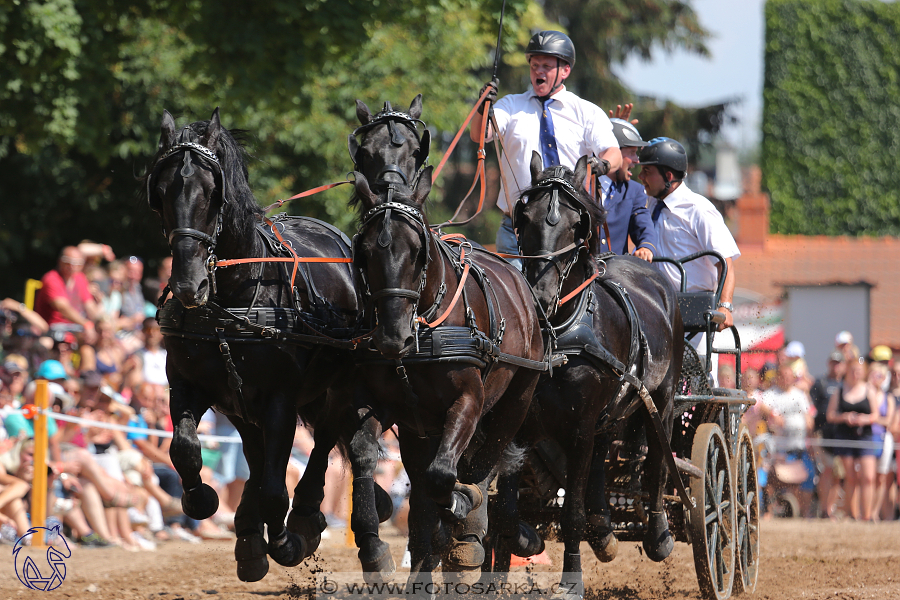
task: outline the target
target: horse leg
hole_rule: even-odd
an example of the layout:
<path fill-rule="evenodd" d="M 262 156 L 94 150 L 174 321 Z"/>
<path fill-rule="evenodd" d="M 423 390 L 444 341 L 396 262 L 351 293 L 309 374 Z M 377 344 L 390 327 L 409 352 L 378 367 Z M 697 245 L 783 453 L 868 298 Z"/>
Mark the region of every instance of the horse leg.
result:
<path fill-rule="evenodd" d="M 169 451 L 173 465 L 181 478 L 184 491 L 181 501 L 184 513 L 190 517 L 199 520 L 205 519 L 213 515 L 218 508 L 218 496 L 212 488 L 201 481 L 200 472 L 202 466 L 201 447 L 197 434 L 197 425 L 201 417 L 211 405 L 211 401 L 180 377 L 173 377 L 171 381 L 170 411 L 173 424 L 173 439 Z"/>
<path fill-rule="evenodd" d="M 333 426 L 327 423 L 315 428 L 314 435 L 315 444 L 311 452 L 304 472 L 294 491 L 292 508 L 287 520 L 287 530 L 303 537 L 308 543 L 307 553 L 311 555 L 316 551 L 321 541 L 321 534 L 327 527 L 325 516 L 319 508 L 324 498 L 325 474 L 328 467 L 329 454 L 336 444 L 337 436 Z"/>
<path fill-rule="evenodd" d="M 374 481 L 373 476 L 377 466 L 380 448 L 378 442 L 382 430 L 381 423 L 374 416 L 369 416 L 355 433 L 350 444 L 350 458 L 353 475 L 351 528 L 354 534 L 356 544 L 359 549 L 358 557 L 362 567 L 364 578 L 367 583 L 378 583 L 390 581 L 396 569 L 390 550 L 390 546 L 379 538 L 379 523 L 383 521 L 378 506 L 378 491 L 387 496 Z M 369 409 L 361 409 L 364 418 Z"/>
<path fill-rule="evenodd" d="M 432 576 L 433 571 L 437 568 L 439 560 L 433 549 L 433 537 L 439 526 L 438 508 L 425 489 L 427 467 L 435 445 L 432 439 L 421 439 L 408 432 L 401 432 L 399 438 L 402 457 L 410 482 L 410 497 L 408 549 L 410 553 L 411 565 L 405 589 L 407 594 L 422 598 L 433 598 L 436 591 Z"/>
<path fill-rule="evenodd" d="M 605 490 L 605 482 L 606 460 L 609 448 L 610 440 L 608 436 L 602 435 L 595 438 L 585 497 L 585 507 L 587 516 L 586 537 L 597 559 L 603 562 L 611 562 L 617 555 L 618 545 L 611 521 L 610 511 Z"/>
<path fill-rule="evenodd" d="M 586 519 L 585 510 L 585 494 L 594 451 L 594 422 L 590 419 L 584 419 L 574 425 L 572 443 L 563 445 L 566 449 L 566 494 L 560 523 L 564 545 L 563 569 L 558 591 L 553 598 L 581 599 L 584 595 L 584 585 L 581 567 L 580 544 L 584 537 Z"/>
<path fill-rule="evenodd" d="M 431 463 L 425 471 L 425 483 L 428 495 L 442 510 L 442 518 L 451 522 L 460 520 L 484 501 L 478 486 L 460 484 L 457 475 L 457 465 L 473 434 L 479 419 L 484 396 L 484 389 L 479 385 L 471 392 L 464 392 L 446 413 L 444 428 L 438 448 Z"/>
<path fill-rule="evenodd" d="M 669 530 L 663 497 L 667 474 L 664 451 L 665 451 L 653 429 L 654 425 L 645 410 L 648 446 L 648 453 L 644 468 L 650 496 L 650 512 L 648 516 L 648 525 L 642 545 L 646 554 L 651 560 L 659 562 L 667 558 L 674 548 L 674 538 Z M 667 385 L 667 378 L 655 392 L 651 394 L 659 412 L 666 438 L 670 438 L 673 425 L 673 385 Z"/>
<path fill-rule="evenodd" d="M 294 403 L 278 392 L 266 403 L 262 420 L 264 430 L 262 476 L 260 481 L 259 496 L 260 509 L 267 526 L 268 542 L 268 553 L 275 561 L 284 566 L 296 566 L 309 556 L 308 546 L 304 538 L 286 529 L 285 520 L 288 509 L 288 497 L 285 481 L 286 470 L 296 426 L 297 415 Z"/>
<path fill-rule="evenodd" d="M 228 416 L 229 419 L 238 431 L 242 440 L 242 450 L 248 462 L 250 475 L 244 486 L 240 501 L 236 509 L 234 520 L 236 539 L 234 555 L 237 565 L 237 576 L 241 581 L 252 582 L 261 580 L 267 573 L 269 567 L 263 523 L 260 511 L 259 498 L 260 479 L 263 471 L 263 434 L 256 426 L 245 423 L 238 417 Z"/>

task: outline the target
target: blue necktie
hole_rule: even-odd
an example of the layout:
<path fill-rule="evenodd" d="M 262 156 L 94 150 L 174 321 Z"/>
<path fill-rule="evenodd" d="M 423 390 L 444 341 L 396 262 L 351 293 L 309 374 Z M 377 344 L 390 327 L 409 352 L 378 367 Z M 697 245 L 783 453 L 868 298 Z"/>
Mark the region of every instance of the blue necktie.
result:
<path fill-rule="evenodd" d="M 662 200 L 658 200 L 656 205 L 651 215 L 654 225 L 656 225 L 659 219 L 661 212 L 666 206 Z"/>
<path fill-rule="evenodd" d="M 549 105 L 553 100 L 551 97 L 542 102 L 543 109 L 542 110 L 540 124 L 540 137 L 541 153 L 543 161 L 543 167 L 546 168 L 560 164 L 552 116 L 549 109 Z"/>

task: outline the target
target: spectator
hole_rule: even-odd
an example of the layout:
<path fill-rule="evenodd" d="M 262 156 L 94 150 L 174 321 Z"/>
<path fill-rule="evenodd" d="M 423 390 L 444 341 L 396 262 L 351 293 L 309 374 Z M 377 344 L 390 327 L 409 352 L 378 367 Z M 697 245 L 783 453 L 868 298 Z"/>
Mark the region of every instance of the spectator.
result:
<path fill-rule="evenodd" d="M 82 340 L 87 344 L 92 344 L 95 339 L 92 320 L 100 316 L 101 310 L 94 300 L 90 292 L 87 280 L 82 271 L 84 264 L 84 257 L 76 247 L 68 246 L 60 252 L 57 268 L 46 273 L 42 279 L 42 285 L 35 302 L 35 311 L 48 323 L 52 330 L 54 325 L 78 325 L 82 327 Z"/>
<path fill-rule="evenodd" d="M 114 324 L 111 318 L 107 316 L 97 321 L 96 327 L 98 338 L 95 348 L 95 360 L 96 370 L 112 388 L 118 390 L 122 389 L 124 364 L 127 357 L 124 347 L 115 335 Z"/>
<path fill-rule="evenodd" d="M 806 440 L 808 432 L 812 430 L 813 424 L 812 408 L 808 395 L 803 391 L 795 386 L 795 376 L 790 364 L 782 364 L 776 371 L 775 384 L 762 394 L 762 409 L 770 428 L 776 437 L 776 464 L 780 461 L 789 462 L 802 461 L 807 471 L 807 478 L 802 484 L 785 486 L 793 489 L 801 504 L 801 514 L 808 514 L 811 504 L 812 491 L 814 487 L 814 469 L 806 451 Z"/>
<path fill-rule="evenodd" d="M 805 346 L 800 342 L 795 340 L 786 345 L 784 349 L 784 361 L 788 362 L 790 365 L 795 377 L 795 385 L 808 393 L 813 383 L 813 380 L 809 373 L 809 369 L 805 360 Z"/>
<path fill-rule="evenodd" d="M 122 294 L 122 304 L 120 312 L 120 328 L 127 330 L 135 330 L 140 327 L 145 317 L 144 312 L 144 295 L 142 285 L 142 280 L 144 267 L 143 262 L 139 257 L 131 256 L 125 260 L 126 277 Z"/>
<path fill-rule="evenodd" d="M 829 355 L 826 375 L 816 380 L 810 391 L 810 395 L 815 411 L 813 437 L 822 442 L 816 446 L 816 457 L 820 472 L 817 487 L 820 516 L 830 518 L 834 517 L 835 506 L 838 501 L 840 493 L 840 481 L 844 475 L 843 466 L 840 460 L 836 457 L 830 444 L 836 435 L 834 424 L 828 422 L 826 416 L 830 399 L 839 389 L 846 370 L 846 363 L 843 354 L 836 350 Z"/>
<path fill-rule="evenodd" d="M 835 335 L 835 349 L 843 354 L 846 360 L 849 360 L 854 355 L 853 351 L 854 346 L 853 343 L 853 335 L 848 331 L 844 330 Z M 855 355 L 858 357 L 858 351 Z"/>
<path fill-rule="evenodd" d="M 848 363 L 843 384 L 831 398 L 826 415 L 828 422 L 836 424 L 836 438 L 849 444 L 835 448 L 835 454 L 841 457 L 845 472 L 845 503 L 849 508 L 849 513 L 854 519 L 868 521 L 872 519 L 872 511 L 877 460 L 881 452 L 881 444 L 874 444 L 872 425 L 877 408 L 873 411 L 872 407 L 880 398 L 875 395 L 866 377 L 866 366 L 860 358 L 853 358 Z"/>
<path fill-rule="evenodd" d="M 148 317 L 143 320 L 144 347 L 136 354 L 141 362 L 141 374 L 144 381 L 160 388 L 164 388 L 168 386 L 166 371 L 166 363 L 167 353 L 162 345 L 163 339 L 159 325 L 155 319 Z"/>
<path fill-rule="evenodd" d="M 7 386 L 10 397 L 10 404 L 15 407 L 20 407 L 22 403 L 22 395 L 29 380 L 28 373 L 28 362 L 25 357 L 18 354 L 8 354 L 3 364 L 3 381 Z"/>
<path fill-rule="evenodd" d="M 49 325 L 43 317 L 34 311 L 28 308 L 24 303 L 18 302 L 10 298 L 0 301 L 0 317 L 7 326 L 11 326 L 14 322 L 17 324 L 24 321 L 23 325 L 27 325 L 33 335 L 43 334 L 49 332 Z"/>
<path fill-rule="evenodd" d="M 876 483 L 872 511 L 872 519 L 876 521 L 882 520 L 882 507 L 887 504 L 886 500 L 892 479 L 892 464 L 894 457 L 894 440 L 890 428 L 895 418 L 896 408 L 896 400 L 893 395 L 882 390 L 883 383 L 889 377 L 890 372 L 886 364 L 882 362 L 873 362 L 869 368 L 869 382 L 871 386 L 876 388 L 871 392 L 881 398 L 876 404 L 875 416 L 872 425 L 873 438 L 875 443 L 882 442 L 882 450 L 876 465 Z M 888 521 L 893 518 L 892 505 L 887 517 Z"/>

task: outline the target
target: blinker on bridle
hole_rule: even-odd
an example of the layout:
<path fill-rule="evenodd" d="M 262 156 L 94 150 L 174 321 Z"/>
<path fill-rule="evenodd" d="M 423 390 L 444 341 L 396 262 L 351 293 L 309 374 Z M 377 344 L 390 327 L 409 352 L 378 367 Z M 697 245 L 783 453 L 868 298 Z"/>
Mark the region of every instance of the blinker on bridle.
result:
<path fill-rule="evenodd" d="M 166 238 L 170 249 L 176 237 L 191 237 L 207 243 L 209 255 L 213 256 L 217 241 L 217 236 L 222 231 L 224 207 L 227 202 L 227 196 L 225 192 L 226 183 L 222 166 L 216 154 L 201 144 L 193 142 L 182 142 L 172 146 L 158 159 L 147 181 L 147 191 L 149 199 L 151 192 L 150 184 L 154 173 L 165 160 L 177 153 L 184 152 L 184 157 L 180 174 L 184 178 L 191 177 L 194 173 L 194 169 L 190 160 L 191 152 L 196 153 L 213 164 L 218 170 L 222 183 L 222 201 L 218 211 L 216 228 L 212 235 L 207 234 L 194 228 L 183 227 L 174 229 L 167 233 L 163 224 L 163 234 Z"/>
<path fill-rule="evenodd" d="M 421 119 L 416 119 L 407 113 L 394 110 L 389 101 L 384 104 L 383 110 L 376 114 L 368 123 L 357 128 L 350 135 L 349 147 L 351 159 L 355 170 L 360 170 L 353 148 L 356 136 L 380 125 L 386 125 L 388 128 L 391 144 L 396 147 L 402 146 L 406 139 L 397 131 L 396 123 L 399 122 L 410 127 L 414 133 L 421 147 L 421 140 L 417 127 L 420 122 L 425 129 L 426 125 Z M 378 173 L 375 180 L 382 180 L 385 175 L 392 173 L 398 175 L 407 187 L 414 188 L 427 160 L 427 156 L 422 159 L 421 164 L 414 176 L 411 183 L 402 168 L 395 164 L 386 164 Z"/>

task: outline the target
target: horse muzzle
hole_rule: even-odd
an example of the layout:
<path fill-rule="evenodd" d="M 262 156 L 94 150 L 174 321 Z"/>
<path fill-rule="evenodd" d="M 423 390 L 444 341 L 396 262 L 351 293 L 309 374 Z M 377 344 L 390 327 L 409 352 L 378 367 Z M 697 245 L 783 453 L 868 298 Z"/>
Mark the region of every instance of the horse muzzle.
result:
<path fill-rule="evenodd" d="M 170 281 L 170 287 L 174 296 L 178 299 L 185 308 L 194 308 L 205 305 L 209 299 L 209 282 L 207 278 L 202 279 L 199 283 L 180 281 L 173 281 L 174 279 Z"/>
<path fill-rule="evenodd" d="M 416 345 L 415 334 L 414 332 L 409 335 L 387 335 L 384 331 L 384 327 L 379 327 L 373 337 L 373 346 L 386 358 L 395 360 L 404 358 Z"/>

